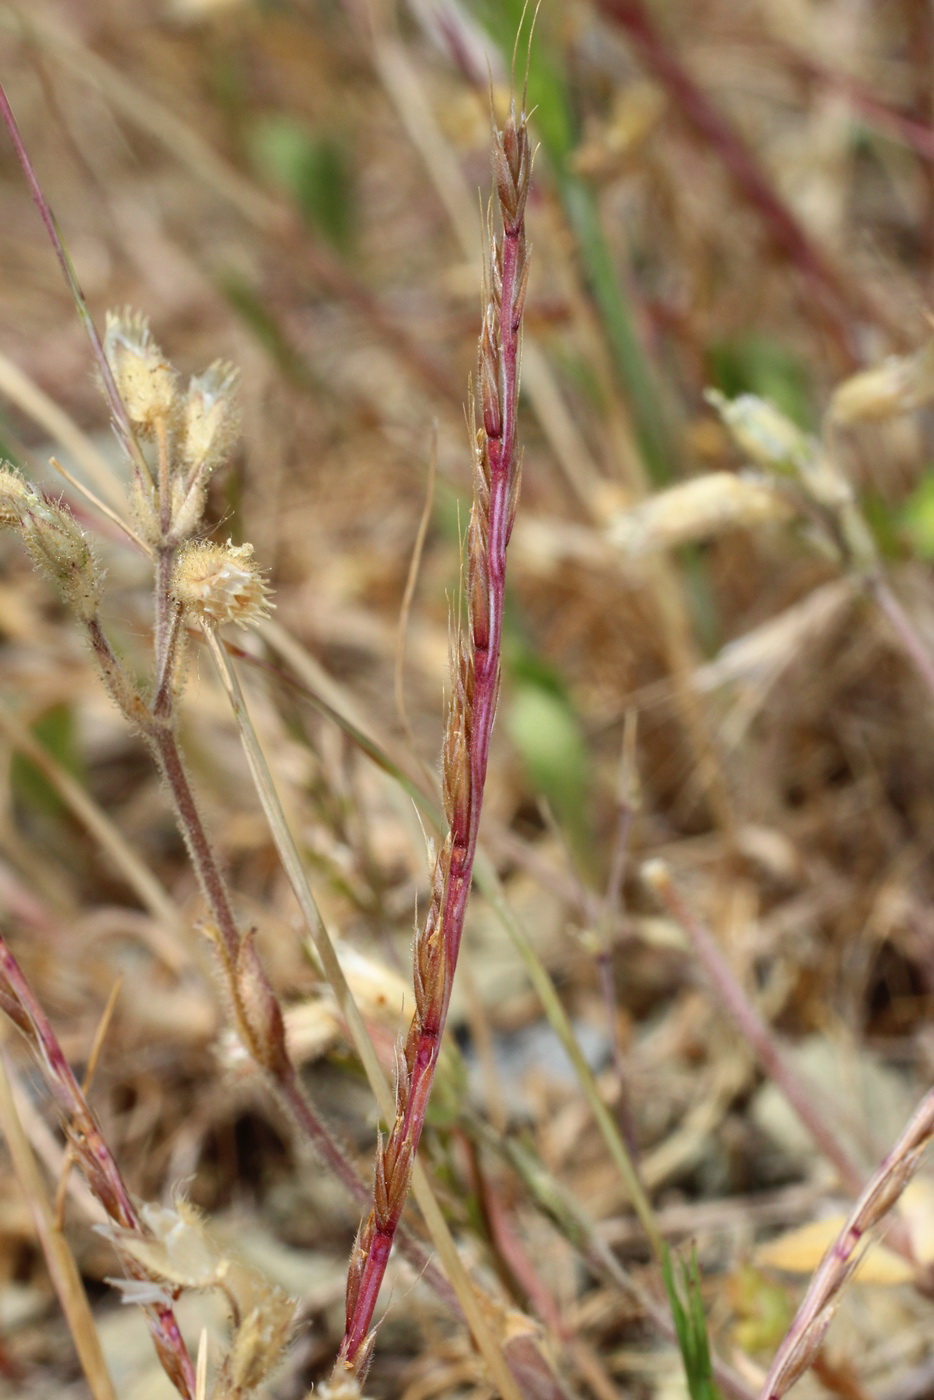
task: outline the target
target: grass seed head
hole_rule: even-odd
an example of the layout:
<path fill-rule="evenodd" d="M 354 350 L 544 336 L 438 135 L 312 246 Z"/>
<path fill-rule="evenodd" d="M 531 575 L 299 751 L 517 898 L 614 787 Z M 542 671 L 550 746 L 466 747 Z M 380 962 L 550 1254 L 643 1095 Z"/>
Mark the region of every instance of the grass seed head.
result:
<path fill-rule="evenodd" d="M 793 507 L 766 481 L 728 472 L 713 472 L 656 494 L 633 509 L 620 513 L 609 524 L 610 539 L 629 557 L 636 557 L 683 544 L 712 537 L 732 528 L 745 527 L 750 528 L 773 522 L 783 522 L 793 515 Z"/>

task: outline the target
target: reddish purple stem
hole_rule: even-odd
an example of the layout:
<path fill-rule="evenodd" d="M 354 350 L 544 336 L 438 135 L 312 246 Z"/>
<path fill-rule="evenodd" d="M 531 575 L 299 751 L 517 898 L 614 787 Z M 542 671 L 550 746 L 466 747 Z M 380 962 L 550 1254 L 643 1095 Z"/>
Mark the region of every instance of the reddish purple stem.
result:
<path fill-rule="evenodd" d="M 145 1236 L 145 1231 L 116 1162 L 42 1008 L 4 939 L 0 935 L 0 1005 L 21 1029 L 28 1032 L 30 1040 L 45 1060 L 49 1084 L 65 1121 L 69 1136 L 81 1135 L 81 1160 L 93 1159 L 93 1169 L 87 1173 L 88 1183 L 110 1217 L 123 1228 Z M 183 1400 L 193 1400 L 196 1389 L 195 1371 L 172 1308 L 164 1304 L 151 1304 L 144 1309 L 160 1358 Z"/>

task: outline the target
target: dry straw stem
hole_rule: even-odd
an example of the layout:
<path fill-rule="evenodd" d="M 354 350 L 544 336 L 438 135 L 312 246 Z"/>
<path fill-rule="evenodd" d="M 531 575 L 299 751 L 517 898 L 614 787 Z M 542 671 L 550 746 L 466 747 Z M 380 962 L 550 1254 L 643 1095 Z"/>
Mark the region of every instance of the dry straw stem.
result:
<path fill-rule="evenodd" d="M 584 1259 L 590 1269 L 613 1289 L 633 1298 L 644 1311 L 654 1327 L 671 1342 L 678 1342 L 670 1310 L 666 1304 L 658 1300 L 642 1282 L 622 1265 L 616 1252 L 601 1238 L 599 1230 L 575 1194 L 553 1176 L 545 1165 L 529 1146 L 516 1140 L 515 1136 L 498 1134 L 480 1118 L 470 1117 L 471 1132 L 492 1151 L 509 1163 L 521 1181 L 530 1201 L 558 1230 Z M 754 1400 L 755 1390 L 733 1369 L 714 1352 L 710 1357 L 715 1377 L 724 1392 L 735 1400 Z"/>
<path fill-rule="evenodd" d="M 125 508 L 124 494 L 116 480 L 110 465 L 91 439 L 84 434 L 69 415 L 45 393 L 17 366 L 0 352 L 0 392 L 55 440 L 83 469 L 112 507 L 119 509 Z"/>
<path fill-rule="evenodd" d="M 29 759 L 42 773 L 68 808 L 107 855 L 140 902 L 152 914 L 160 954 L 175 972 L 191 964 L 191 953 L 183 938 L 183 918 L 166 890 L 136 853 L 104 811 L 52 754 L 37 741 L 25 726 L 0 705 L 0 728 L 13 747 Z"/>
<path fill-rule="evenodd" d="M 338 299 L 350 306 L 393 351 L 418 381 L 443 400 L 452 400 L 452 384 L 433 358 L 422 349 L 361 282 L 357 281 L 323 239 L 316 239 L 310 227 L 300 222 L 292 209 L 268 195 L 225 160 L 195 130 L 166 105 L 141 90 L 140 86 L 88 47 L 73 39 L 61 25 L 43 24 L 30 17 L 27 36 L 41 44 L 69 74 L 96 90 L 127 122 L 163 147 L 203 185 L 211 189 L 243 218 L 281 248 Z M 0 12 L 0 25 L 22 32 L 22 20 Z"/>
<path fill-rule="evenodd" d="M 924 1098 L 895 1145 L 879 1166 L 860 1196 L 839 1236 L 825 1255 L 814 1276 L 792 1324 L 777 1352 L 760 1395 L 760 1400 L 779 1400 L 814 1361 L 840 1300 L 842 1289 L 854 1271 L 864 1251 L 860 1248 L 870 1231 L 879 1226 L 892 1211 L 919 1164 L 922 1155 L 934 1135 L 934 1089 Z"/>
<path fill-rule="evenodd" d="M 114 1225 L 139 1237 L 146 1234 L 136 1208 L 99 1125 L 67 1061 L 58 1040 L 39 1003 L 5 941 L 0 936 L 0 1007 L 22 1034 L 39 1063 L 57 1105 L 71 1150 L 91 1189 Z M 179 1394 L 186 1400 L 193 1400 L 195 1371 L 170 1304 L 158 1300 L 145 1305 L 146 1316 L 160 1362 Z M 130 1274 L 136 1278 L 146 1277 L 123 1255 Z"/>
<path fill-rule="evenodd" d="M 802 1081 L 782 1053 L 770 1028 L 752 1005 L 727 963 L 710 931 L 691 911 L 681 896 L 664 861 L 655 859 L 642 866 L 643 878 L 666 910 L 683 930 L 710 980 L 719 1001 L 754 1051 L 764 1070 L 780 1089 L 824 1156 L 833 1164 L 845 1186 L 856 1195 L 862 1188 L 862 1174 L 849 1157 L 832 1128 L 832 1117 L 811 1086 Z"/>
<path fill-rule="evenodd" d="M 366 1375 L 374 1344 L 373 1315 L 405 1200 L 423 1127 L 447 1014 L 473 869 L 490 742 L 500 682 L 500 654 L 505 587 L 506 551 L 516 508 L 520 471 L 516 434 L 521 325 L 528 269 L 524 217 L 531 173 L 532 156 L 525 114 L 512 105 L 503 129 L 494 133 L 493 176 L 503 233 L 491 238 L 473 404 L 475 424 L 474 498 L 467 541 L 466 625 L 455 619 L 452 649 L 452 691 L 442 752 L 443 799 L 449 829 L 433 870 L 431 902 L 424 925 L 417 931 L 414 955 L 415 1012 L 405 1045 L 398 1058 L 395 1115 L 387 1138 L 378 1142 L 373 1207 L 358 1232 L 348 1274 L 346 1328 L 334 1375 Z"/>

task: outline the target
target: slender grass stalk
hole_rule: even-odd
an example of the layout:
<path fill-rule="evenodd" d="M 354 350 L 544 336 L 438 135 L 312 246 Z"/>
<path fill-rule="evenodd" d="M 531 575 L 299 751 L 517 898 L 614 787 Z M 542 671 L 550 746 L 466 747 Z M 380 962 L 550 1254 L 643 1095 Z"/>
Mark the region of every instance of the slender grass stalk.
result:
<path fill-rule="evenodd" d="M 517 1174 L 527 1193 L 527 1197 L 584 1259 L 596 1276 L 603 1279 L 609 1287 L 635 1299 L 655 1328 L 672 1342 L 676 1342 L 676 1329 L 670 1310 L 635 1276 L 627 1271 L 614 1251 L 601 1237 L 598 1228 L 578 1198 L 551 1174 L 545 1165 L 526 1143 L 521 1143 L 513 1136 L 504 1137 L 494 1132 L 487 1123 L 471 1115 L 470 1132 L 490 1150 L 505 1160 Z M 714 1353 L 711 1359 L 714 1376 L 724 1392 L 737 1400 L 754 1400 L 755 1392 L 737 1372 Z"/>
<path fill-rule="evenodd" d="M 860 1261 L 867 1235 L 889 1216 L 918 1167 L 921 1157 L 934 1135 L 934 1090 L 929 1090 L 897 1141 L 869 1180 L 836 1240 L 825 1255 L 814 1276 L 789 1330 L 778 1349 L 758 1400 L 779 1400 L 813 1363 L 838 1305 L 842 1290 Z"/>
<path fill-rule="evenodd" d="M 125 508 L 124 493 L 104 455 L 94 443 L 77 425 L 72 418 L 9 358 L 0 352 L 0 391 L 62 447 L 80 466 L 113 508 L 119 510 Z"/>
<path fill-rule="evenodd" d="M 41 1066 L 58 1109 L 73 1153 L 91 1189 L 111 1220 L 120 1228 L 141 1235 L 146 1234 L 135 1205 L 98 1122 L 77 1081 L 51 1025 L 5 940 L 0 936 L 0 1007 L 23 1035 Z M 149 1327 L 162 1367 L 183 1400 L 193 1400 L 195 1387 L 194 1368 L 170 1304 L 155 1301 L 144 1306 Z M 124 1263 L 134 1278 L 146 1277 L 125 1255 Z"/>
<path fill-rule="evenodd" d="M 528 269 L 524 219 L 532 157 L 525 112 L 512 105 L 503 129 L 494 133 L 493 174 L 503 233 L 491 237 L 474 404 L 476 432 L 473 504 L 467 542 L 467 630 L 455 619 L 452 649 L 453 686 L 442 753 L 443 802 L 449 829 L 433 872 L 431 902 L 424 926 L 417 932 L 414 959 L 415 1012 L 397 1070 L 396 1110 L 387 1140 L 378 1142 L 373 1207 L 358 1232 L 348 1274 L 345 1332 L 334 1375 L 366 1376 L 375 1340 L 372 1324 L 378 1296 L 408 1192 L 414 1161 L 423 1128 L 448 1010 L 474 864 L 491 735 L 498 696 L 507 546 L 516 508 L 520 471 L 516 434 L 521 325 Z"/>
<path fill-rule="evenodd" d="M 603 1100 L 596 1079 L 585 1058 L 553 980 L 531 940 L 511 909 L 492 860 L 479 842 L 474 863 L 474 877 L 504 931 L 519 954 L 548 1021 L 572 1062 L 581 1090 L 657 1258 L 661 1260 L 661 1241 L 655 1222 L 654 1213 L 621 1130 Z M 401 787 L 438 831 L 442 830 L 442 811 L 402 770 L 379 742 L 361 728 L 362 720 L 346 716 L 342 702 L 346 698 L 330 686 L 331 701 L 324 701 L 316 689 L 325 680 L 302 647 L 277 624 L 266 622 L 263 627 L 264 635 L 303 679 L 292 682 L 326 719 L 338 726 L 369 760 Z M 234 647 L 235 654 L 256 665 L 256 659 Z"/>
<path fill-rule="evenodd" d="M 250 769 L 280 857 L 325 976 L 345 1018 L 384 1121 L 392 1121 L 395 1111 L 393 1096 L 340 963 L 332 939 L 311 891 L 300 855 L 284 815 L 274 781 L 254 727 L 242 689 L 226 649 L 215 630 L 207 627 L 204 634 L 237 720 Z M 475 1293 L 423 1168 L 416 1160 L 413 1169 L 412 1189 L 441 1257 L 455 1293 L 477 1343 L 505 1397 L 516 1393 L 512 1377 L 479 1307 Z M 302 1106 L 290 1104 L 293 1114 Z M 287 1098 L 293 1090 L 282 1088 Z"/>
<path fill-rule="evenodd" d="M 165 103 L 152 96 L 112 64 L 66 32 L 62 25 L 43 24 L 32 18 L 30 36 L 40 43 L 70 75 L 98 92 L 131 125 L 164 148 L 204 186 L 211 189 L 253 227 L 261 232 L 337 299 L 351 308 L 377 337 L 395 351 L 414 379 L 443 402 L 452 402 L 456 396 L 451 378 L 428 352 L 345 265 L 344 261 L 282 202 L 270 196 L 216 152 L 208 142 Z M 10 24 L 0 12 L 0 26 Z"/>
<path fill-rule="evenodd" d="M 724 958 L 712 934 L 687 906 L 663 861 L 653 860 L 643 865 L 642 876 L 660 902 L 684 932 L 710 980 L 719 1002 L 752 1048 L 764 1070 L 781 1091 L 823 1155 L 834 1166 L 846 1188 L 856 1195 L 862 1190 L 863 1175 L 845 1150 L 839 1137 L 833 1130 L 833 1119 L 813 1087 L 802 1080 L 781 1051 L 770 1028 L 755 1009 Z"/>
<path fill-rule="evenodd" d="M 643 62 L 668 91 L 682 113 L 712 151 L 716 153 L 751 206 L 756 209 L 778 245 L 793 264 L 801 270 L 812 289 L 814 305 L 822 312 L 826 325 L 849 363 L 857 359 L 845 313 L 849 310 L 872 322 L 882 322 L 899 337 L 899 328 L 891 324 L 891 318 L 870 299 L 858 280 L 845 279 L 824 250 L 817 245 L 778 193 L 753 152 L 680 61 L 641 0 L 597 0 L 600 10 L 622 28 Z"/>
<path fill-rule="evenodd" d="M 5 90 L 0 83 L 0 115 L 6 128 L 35 204 L 72 296 L 78 316 L 87 335 L 120 440 L 137 471 L 146 474 L 146 465 L 134 430 L 115 382 L 114 375 L 74 268 L 63 241 L 53 212 L 46 198 L 34 167 L 25 146 Z"/>

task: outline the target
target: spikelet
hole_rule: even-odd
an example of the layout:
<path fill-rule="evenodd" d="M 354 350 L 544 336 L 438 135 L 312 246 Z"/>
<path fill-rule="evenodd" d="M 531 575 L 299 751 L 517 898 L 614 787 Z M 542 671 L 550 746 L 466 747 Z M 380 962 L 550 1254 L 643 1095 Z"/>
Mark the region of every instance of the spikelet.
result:
<path fill-rule="evenodd" d="M 753 394 L 743 394 L 731 401 L 715 390 L 708 390 L 705 395 L 709 403 L 717 409 L 740 449 L 760 468 L 794 477 L 816 504 L 834 513 L 850 507 L 854 498 L 851 485 L 818 440 L 800 429 L 772 403 Z"/>
<path fill-rule="evenodd" d="M 13 467 L 6 463 L 0 463 L 0 525 L 15 526 L 20 523 L 23 508 L 30 500 L 35 498 L 35 493 Z"/>
<path fill-rule="evenodd" d="M 235 547 L 229 539 L 225 546 L 209 542 L 188 543 L 179 553 L 172 590 L 179 603 L 203 626 L 217 626 L 232 622 L 246 629 L 269 615 L 269 590 L 259 569 L 253 560 L 253 546 L 247 543 Z"/>
<path fill-rule="evenodd" d="M 174 370 L 151 335 L 148 318 L 125 307 L 121 312 L 108 312 L 103 347 L 119 393 L 131 422 L 142 437 L 153 438 L 159 421 L 171 426 L 178 416 L 177 378 Z"/>

